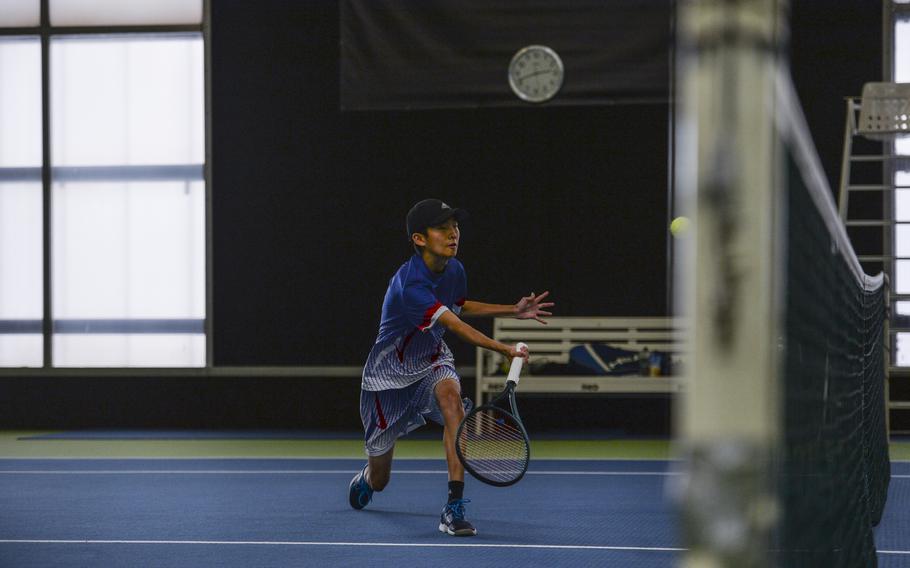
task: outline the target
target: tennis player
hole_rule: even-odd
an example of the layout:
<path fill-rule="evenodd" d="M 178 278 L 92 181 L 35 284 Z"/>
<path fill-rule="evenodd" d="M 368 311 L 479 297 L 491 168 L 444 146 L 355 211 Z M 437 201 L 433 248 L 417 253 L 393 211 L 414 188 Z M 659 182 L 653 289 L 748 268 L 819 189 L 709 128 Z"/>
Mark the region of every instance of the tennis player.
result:
<path fill-rule="evenodd" d="M 406 222 L 408 236 L 416 253 L 399 268 L 390 281 L 384 299 L 378 336 L 370 352 L 363 371 L 360 411 L 365 433 L 365 448 L 369 461 L 350 483 L 349 500 L 353 509 L 362 509 L 371 501 L 374 491 L 381 491 L 389 484 L 395 441 L 400 437 L 432 420 L 444 426 L 443 439 L 448 469 L 448 498 L 440 519 L 439 530 L 453 536 L 473 536 L 477 530 L 465 518 L 464 471 L 455 451 L 455 438 L 458 426 L 473 404 L 461 395 L 460 379 L 455 369 L 453 355 L 443 339 L 446 329 L 470 344 L 500 353 L 508 358 L 521 357 L 527 360 L 529 354 L 490 338 L 463 321 L 460 316 L 509 316 L 540 321 L 552 314 L 545 310 L 555 304 L 543 301 L 549 292 L 521 298 L 515 305 L 487 304 L 466 299 L 466 277 L 463 265 L 456 258 L 460 235 L 458 222 L 466 216 L 465 210 L 453 208 L 438 199 L 425 199 L 410 208 Z"/>

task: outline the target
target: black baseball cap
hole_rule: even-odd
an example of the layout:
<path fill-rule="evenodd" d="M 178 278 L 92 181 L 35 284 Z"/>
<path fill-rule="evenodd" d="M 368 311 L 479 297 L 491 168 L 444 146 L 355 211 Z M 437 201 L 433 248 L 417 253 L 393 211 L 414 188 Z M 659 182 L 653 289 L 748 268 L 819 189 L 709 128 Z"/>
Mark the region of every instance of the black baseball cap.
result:
<path fill-rule="evenodd" d="M 407 215 L 407 224 L 408 240 L 415 233 L 423 233 L 429 227 L 436 226 L 443 223 L 453 217 L 459 222 L 463 221 L 467 216 L 467 212 L 462 209 L 452 207 L 438 199 L 425 199 L 415 204 L 410 210 Z"/>

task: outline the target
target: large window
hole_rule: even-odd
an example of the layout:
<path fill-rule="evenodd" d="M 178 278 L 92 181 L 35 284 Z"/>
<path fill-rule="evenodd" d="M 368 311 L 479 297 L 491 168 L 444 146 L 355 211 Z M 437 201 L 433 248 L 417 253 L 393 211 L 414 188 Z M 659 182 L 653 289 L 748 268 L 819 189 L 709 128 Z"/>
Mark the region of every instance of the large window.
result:
<path fill-rule="evenodd" d="M 42 194 L 41 171 L 42 160 L 41 45 L 37 37 L 0 36 L 0 366 L 41 366 L 43 349 L 41 320 L 43 316 L 42 286 L 43 278 L 42 249 Z"/>
<path fill-rule="evenodd" d="M 202 0 L 157 0 L 122 2 L 111 0 L 17 0 L 0 15 L 0 366 L 111 366 L 115 367 L 206 366 L 206 255 L 205 112 Z M 129 33 L 115 26 L 130 25 Z"/>
<path fill-rule="evenodd" d="M 895 195 L 894 213 L 895 217 L 894 250 L 898 258 L 895 262 L 893 293 L 900 295 L 910 295 L 910 224 L 900 224 L 910 222 L 910 171 L 904 162 L 896 161 L 897 167 L 894 175 Z M 910 83 L 910 11 L 906 5 L 900 9 L 894 23 L 893 80 L 898 83 Z M 901 366 L 910 366 L 910 332 L 897 332 L 896 337 L 896 353 L 894 364 Z M 910 156 L 910 137 L 895 140 L 895 154 Z M 897 315 L 910 316 L 910 301 L 903 300 L 896 302 L 895 310 Z"/>

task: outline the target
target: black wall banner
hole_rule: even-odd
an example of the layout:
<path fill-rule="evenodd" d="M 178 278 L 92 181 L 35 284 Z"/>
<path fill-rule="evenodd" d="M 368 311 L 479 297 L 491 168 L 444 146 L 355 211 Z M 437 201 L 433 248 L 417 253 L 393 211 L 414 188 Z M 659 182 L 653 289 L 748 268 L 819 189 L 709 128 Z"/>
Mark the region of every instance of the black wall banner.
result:
<path fill-rule="evenodd" d="M 544 45 L 557 52 L 564 65 L 564 82 L 558 95 L 545 104 L 566 105 L 665 102 L 669 99 L 669 83 L 673 0 L 340 0 L 341 110 L 412 109 L 528 105 L 510 90 L 507 70 L 514 53 L 527 45 Z"/>

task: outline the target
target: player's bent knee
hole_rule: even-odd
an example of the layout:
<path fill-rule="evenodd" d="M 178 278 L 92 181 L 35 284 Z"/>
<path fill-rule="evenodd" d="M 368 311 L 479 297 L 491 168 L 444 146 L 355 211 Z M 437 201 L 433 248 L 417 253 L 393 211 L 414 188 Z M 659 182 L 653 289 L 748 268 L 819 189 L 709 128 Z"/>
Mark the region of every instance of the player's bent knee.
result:
<path fill-rule="evenodd" d="M 460 400 L 460 383 L 454 379 L 443 379 L 436 384 L 435 389 L 435 395 L 441 402 L 443 398 L 447 400 L 454 398 Z"/>
<path fill-rule="evenodd" d="M 461 408 L 463 404 L 462 401 L 459 382 L 447 379 L 439 382 L 435 392 L 437 400 L 441 409 L 455 410 L 457 408 Z"/>
<path fill-rule="evenodd" d="M 464 418 L 464 403 L 459 389 L 453 389 L 437 393 L 437 399 L 440 411 L 447 425 L 453 426 Z"/>

